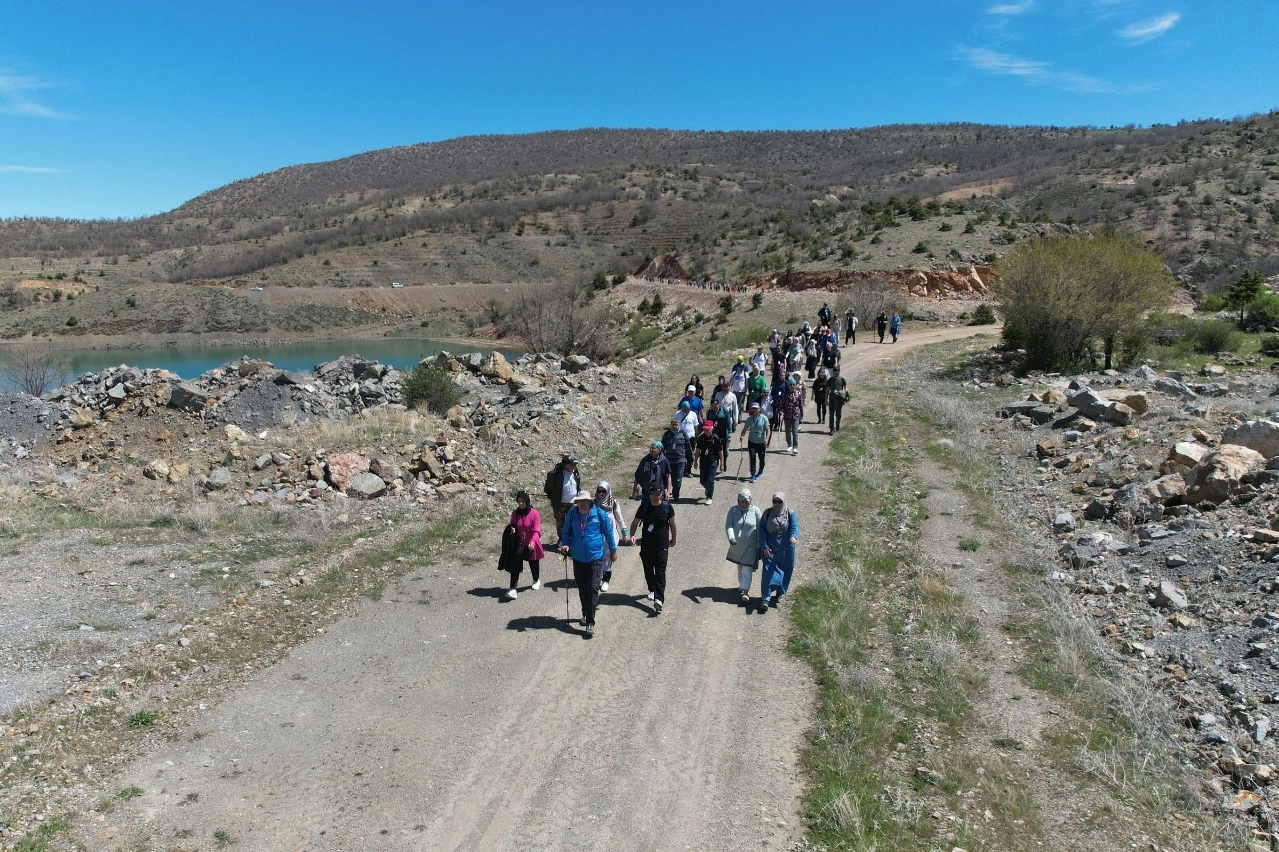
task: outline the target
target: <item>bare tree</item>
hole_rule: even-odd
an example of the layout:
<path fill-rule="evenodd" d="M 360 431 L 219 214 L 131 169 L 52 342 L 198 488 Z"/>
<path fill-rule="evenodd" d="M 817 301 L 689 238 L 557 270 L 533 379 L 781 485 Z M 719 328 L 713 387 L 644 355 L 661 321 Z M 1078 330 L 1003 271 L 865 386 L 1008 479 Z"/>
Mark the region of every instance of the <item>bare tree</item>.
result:
<path fill-rule="evenodd" d="M 70 367 L 66 360 L 55 351 L 42 348 L 26 348 L 12 352 L 7 356 L 0 360 L 0 374 L 8 383 L 33 396 L 40 397 L 50 389 L 64 385 L 70 373 Z"/>
<path fill-rule="evenodd" d="M 527 288 L 517 299 L 514 308 L 512 322 L 515 331 L 533 351 L 563 354 L 581 354 L 596 358 L 607 356 L 613 352 L 606 306 L 599 302 L 591 302 L 581 287 L 548 284 Z"/>
<path fill-rule="evenodd" d="M 855 279 L 851 286 L 841 292 L 838 298 L 845 300 L 856 312 L 865 329 L 872 324 L 875 317 L 882 312 L 892 314 L 898 312 L 901 295 L 892 281 L 886 278 L 859 278 Z"/>

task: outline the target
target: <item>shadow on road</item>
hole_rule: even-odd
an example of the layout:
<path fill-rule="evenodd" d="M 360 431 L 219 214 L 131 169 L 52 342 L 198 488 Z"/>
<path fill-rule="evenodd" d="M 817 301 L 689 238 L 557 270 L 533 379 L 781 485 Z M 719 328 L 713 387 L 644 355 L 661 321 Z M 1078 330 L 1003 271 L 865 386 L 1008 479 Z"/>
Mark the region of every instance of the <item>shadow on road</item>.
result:
<path fill-rule="evenodd" d="M 526 632 L 532 630 L 548 630 L 553 629 L 571 635 L 579 635 L 583 632 L 578 628 L 576 621 L 570 622 L 558 617 L 542 615 L 536 615 L 513 619 L 508 622 L 507 629 L 519 632 Z"/>
<path fill-rule="evenodd" d="M 699 587 L 684 590 L 681 594 L 697 605 L 706 602 L 726 604 L 739 606 L 740 594 L 736 588 L 712 587 Z"/>

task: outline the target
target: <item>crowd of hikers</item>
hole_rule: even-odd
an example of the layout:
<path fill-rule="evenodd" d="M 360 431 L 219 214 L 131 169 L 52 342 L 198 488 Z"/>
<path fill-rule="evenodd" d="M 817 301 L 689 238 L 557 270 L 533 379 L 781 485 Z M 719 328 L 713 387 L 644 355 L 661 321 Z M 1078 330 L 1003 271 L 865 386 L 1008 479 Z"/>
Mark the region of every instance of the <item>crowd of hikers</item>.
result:
<path fill-rule="evenodd" d="M 650 442 L 632 477 L 630 498 L 638 503 L 633 513 L 625 512 L 609 481 L 598 482 L 593 493 L 582 486 L 578 458 L 565 454 L 545 478 L 543 491 L 552 508 L 557 539 L 552 549 L 571 562 L 582 613 L 579 623 L 589 637 L 595 631 L 600 592 L 608 592 L 619 546 L 638 546 L 652 614 L 661 614 L 666 597 L 668 554 L 678 538 L 675 505 L 683 501 L 712 506 L 718 479 L 744 482 L 726 516 L 727 560 L 737 567 L 737 590 L 742 606 L 750 608 L 757 573 L 759 611 L 779 606 L 789 590 L 795 567 L 799 520 L 779 489 L 761 510 L 749 486 L 764 476 L 767 455 L 775 433 L 784 435 L 785 453 L 794 456 L 800 449 L 800 427 L 811 399 L 817 423 L 831 434 L 839 430 L 850 387 L 840 372 L 840 323 L 824 303 L 815 327 L 806 322 L 792 333 L 773 332 L 750 354 L 740 354 L 708 392 L 699 376 L 691 376 L 663 434 Z M 549 550 L 542 543 L 541 517 L 526 491 L 520 491 L 503 537 L 499 567 L 511 576 L 505 598 L 516 599 L 525 562 L 531 573 L 530 591 L 541 588 L 541 562 Z M 889 328 L 896 343 L 902 320 L 882 314 L 875 320 L 880 343 Z M 683 496 L 684 477 L 696 474 L 705 496 L 690 501 Z M 851 306 L 844 313 L 845 344 L 855 344 L 856 314 Z M 735 437 L 738 462 L 733 477 L 726 476 Z"/>

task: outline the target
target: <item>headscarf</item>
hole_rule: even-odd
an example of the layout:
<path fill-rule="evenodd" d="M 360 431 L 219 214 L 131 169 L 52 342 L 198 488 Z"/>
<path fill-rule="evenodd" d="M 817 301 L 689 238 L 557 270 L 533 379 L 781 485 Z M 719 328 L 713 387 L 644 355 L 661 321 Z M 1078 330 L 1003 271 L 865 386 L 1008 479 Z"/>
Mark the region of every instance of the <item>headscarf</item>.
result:
<path fill-rule="evenodd" d="M 612 512 L 616 502 L 611 491 L 610 484 L 606 481 L 602 481 L 598 483 L 596 490 L 595 504 L 607 514 Z M 605 496 L 602 498 L 597 494 L 601 490 L 606 492 Z"/>
<path fill-rule="evenodd" d="M 517 507 L 515 510 L 516 514 L 522 515 L 527 514 L 532 508 L 530 496 L 526 490 L 520 490 L 516 495 Z M 518 502 L 522 500 L 524 504 L 523 508 L 519 508 Z"/>
<path fill-rule="evenodd" d="M 739 502 L 743 500 L 750 503 L 752 499 L 752 492 L 747 488 L 741 488 L 737 494 L 737 499 Z"/>
<path fill-rule="evenodd" d="M 789 534 L 789 513 L 786 506 L 784 493 L 779 491 L 771 495 L 774 501 L 780 500 L 782 504 L 780 508 L 774 505 L 765 514 L 765 522 L 768 532 L 772 535 L 784 538 Z"/>

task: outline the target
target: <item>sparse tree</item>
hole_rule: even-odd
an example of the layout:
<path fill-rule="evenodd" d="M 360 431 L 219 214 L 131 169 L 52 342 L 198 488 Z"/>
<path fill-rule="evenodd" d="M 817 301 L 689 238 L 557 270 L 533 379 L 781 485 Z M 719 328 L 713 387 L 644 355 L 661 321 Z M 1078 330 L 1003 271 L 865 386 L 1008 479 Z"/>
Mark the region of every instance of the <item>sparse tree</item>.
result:
<path fill-rule="evenodd" d="M 1265 293 L 1265 278 L 1258 272 L 1254 270 L 1246 270 L 1238 279 L 1227 284 L 1225 290 L 1225 300 L 1229 306 L 1239 311 L 1239 323 L 1243 324 L 1245 308 Z"/>
<path fill-rule="evenodd" d="M 512 318 L 513 329 L 533 351 L 563 354 L 581 354 L 595 358 L 610 356 L 615 350 L 610 334 L 611 327 L 608 316 L 608 306 L 602 302 L 591 303 L 581 288 L 547 286 L 537 286 L 526 289 L 517 299 Z"/>
<path fill-rule="evenodd" d="M 57 352 L 43 348 L 26 348 L 11 352 L 6 358 L 0 358 L 0 373 L 8 383 L 33 396 L 40 397 L 53 388 L 64 385 L 70 373 L 70 367 L 66 360 Z"/>
<path fill-rule="evenodd" d="M 1051 236 L 1018 245 L 1001 260 L 995 286 L 1004 323 L 1004 338 L 1010 345 L 1026 350 L 1028 368 L 1051 369 L 1067 368 L 1084 362 L 1099 341 L 1103 349 L 1106 369 L 1112 367 L 1117 340 L 1137 325 L 1143 315 L 1169 301 L 1176 285 L 1164 268 L 1161 260 L 1132 235 L 1111 231 L 1087 240 L 1064 236 Z"/>

